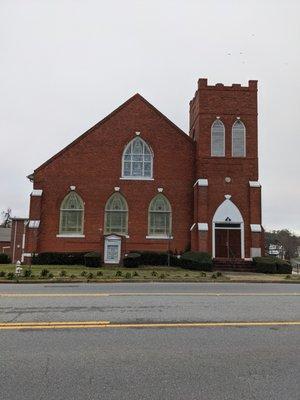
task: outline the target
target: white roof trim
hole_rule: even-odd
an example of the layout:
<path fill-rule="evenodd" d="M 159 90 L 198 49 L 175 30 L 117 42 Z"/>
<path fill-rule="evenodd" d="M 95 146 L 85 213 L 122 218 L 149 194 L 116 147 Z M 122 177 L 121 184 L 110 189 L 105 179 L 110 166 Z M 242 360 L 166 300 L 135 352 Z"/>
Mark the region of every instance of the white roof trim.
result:
<path fill-rule="evenodd" d="M 198 231 L 208 231 L 208 223 L 198 223 Z"/>
<path fill-rule="evenodd" d="M 22 257 L 30 257 L 33 255 L 30 253 L 22 253 Z"/>
<path fill-rule="evenodd" d="M 42 196 L 43 190 L 39 189 L 34 189 L 31 194 L 31 196 Z"/>
<path fill-rule="evenodd" d="M 196 223 L 193 223 L 190 229 L 191 232 L 196 225 Z"/>
<path fill-rule="evenodd" d="M 249 181 L 249 186 L 252 187 L 261 187 L 261 184 L 257 181 Z"/>
<path fill-rule="evenodd" d="M 30 220 L 28 226 L 30 228 L 38 228 L 40 224 L 40 220 Z"/>
<path fill-rule="evenodd" d="M 195 182 L 194 186 L 198 185 L 199 186 L 208 186 L 208 179 L 200 178 Z"/>
<path fill-rule="evenodd" d="M 262 228 L 260 224 L 250 224 L 251 230 L 251 232 L 262 232 Z"/>

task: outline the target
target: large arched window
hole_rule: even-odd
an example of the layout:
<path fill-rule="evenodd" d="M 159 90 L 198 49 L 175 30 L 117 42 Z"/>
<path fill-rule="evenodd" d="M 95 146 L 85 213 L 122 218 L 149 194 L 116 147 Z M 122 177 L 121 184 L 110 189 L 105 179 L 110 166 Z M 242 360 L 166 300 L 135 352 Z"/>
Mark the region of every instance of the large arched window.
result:
<path fill-rule="evenodd" d="M 149 236 L 158 236 L 166 237 L 171 235 L 171 228 L 172 216 L 171 207 L 169 202 L 167 198 L 162 194 L 158 194 L 151 202 L 149 208 L 148 231 Z"/>
<path fill-rule="evenodd" d="M 153 154 L 150 148 L 145 141 L 139 137 L 135 137 L 125 148 L 123 155 L 122 164 L 122 177 L 127 178 L 137 179 L 139 178 L 143 179 L 152 178 L 153 174 Z"/>
<path fill-rule="evenodd" d="M 212 125 L 211 130 L 211 156 L 215 156 L 220 157 L 225 156 L 225 129 L 224 125 L 221 120 L 217 119 Z"/>
<path fill-rule="evenodd" d="M 84 208 L 84 204 L 80 196 L 76 192 L 72 191 L 65 197 L 61 204 L 60 211 L 60 234 L 74 234 L 74 235 L 83 233 L 83 222 Z"/>
<path fill-rule="evenodd" d="M 242 121 L 238 120 L 236 120 L 233 125 L 232 130 L 232 156 L 235 157 L 245 157 L 246 155 L 246 131 L 245 126 Z"/>
<path fill-rule="evenodd" d="M 127 203 L 124 197 L 119 193 L 114 193 L 108 200 L 105 207 L 105 234 L 109 234 L 113 233 L 117 234 L 126 235 L 128 232 L 128 208 Z"/>

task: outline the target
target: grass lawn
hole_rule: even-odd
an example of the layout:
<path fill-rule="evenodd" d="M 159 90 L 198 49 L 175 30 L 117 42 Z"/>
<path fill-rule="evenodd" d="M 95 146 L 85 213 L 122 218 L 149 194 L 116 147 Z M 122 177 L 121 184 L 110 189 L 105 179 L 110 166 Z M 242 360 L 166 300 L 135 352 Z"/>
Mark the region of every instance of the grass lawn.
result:
<path fill-rule="evenodd" d="M 44 280 L 56 282 L 61 281 L 67 282 L 74 281 L 124 281 L 128 280 L 139 281 L 176 281 L 180 282 L 223 281 L 274 281 L 278 282 L 283 281 L 300 281 L 300 277 L 292 276 L 287 279 L 287 275 L 271 274 L 245 273 L 227 272 L 220 273 L 216 272 L 206 272 L 163 266 L 146 266 L 135 268 L 124 268 L 117 266 L 107 266 L 99 268 L 89 268 L 79 265 L 70 266 L 54 265 L 31 265 L 32 277 L 26 278 L 21 276 L 18 281 L 36 281 L 43 282 Z M 0 277 L 0 281 L 15 281 L 16 278 L 8 279 L 7 274 L 15 272 L 15 265 L 9 264 L 0 264 Z M 50 276 L 41 277 L 41 273 L 43 269 L 48 269 Z M 61 276 L 61 271 L 65 271 L 66 276 Z M 23 273 L 29 267 L 23 266 Z M 2 270 L 6 275 L 1 277 Z"/>

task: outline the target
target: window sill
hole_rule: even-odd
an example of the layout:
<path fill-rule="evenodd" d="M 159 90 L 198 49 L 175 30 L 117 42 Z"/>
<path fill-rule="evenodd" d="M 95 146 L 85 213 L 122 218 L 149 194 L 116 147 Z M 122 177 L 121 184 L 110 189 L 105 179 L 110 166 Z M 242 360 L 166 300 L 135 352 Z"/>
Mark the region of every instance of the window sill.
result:
<path fill-rule="evenodd" d="M 61 238 L 85 238 L 85 235 L 81 234 L 57 234 L 56 237 Z"/>
<path fill-rule="evenodd" d="M 163 240 L 169 240 L 173 239 L 173 236 L 162 235 L 162 236 L 147 235 L 146 238 L 147 239 Z"/>
<path fill-rule="evenodd" d="M 154 178 L 142 177 L 120 177 L 120 180 L 131 180 L 146 181 L 154 181 Z"/>

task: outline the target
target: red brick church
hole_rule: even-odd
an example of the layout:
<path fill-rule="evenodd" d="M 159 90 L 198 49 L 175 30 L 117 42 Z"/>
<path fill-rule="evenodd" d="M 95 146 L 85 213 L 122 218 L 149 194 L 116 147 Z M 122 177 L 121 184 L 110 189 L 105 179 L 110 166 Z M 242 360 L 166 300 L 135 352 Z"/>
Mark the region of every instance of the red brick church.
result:
<path fill-rule="evenodd" d="M 261 224 L 261 188 L 258 178 L 257 105 L 257 81 L 250 81 L 246 87 L 236 84 L 227 87 L 222 84 L 208 85 L 207 79 L 199 79 L 198 89 L 190 103 L 190 124 L 189 135 L 184 132 L 139 94 L 133 96 L 109 115 L 39 167 L 29 177 L 34 184 L 30 199 L 30 213 L 26 228 L 22 260 L 27 262 L 33 254 L 45 252 L 76 252 L 95 251 L 102 252 L 105 263 L 118 263 L 126 252 L 139 250 L 184 252 L 188 249 L 212 253 L 213 258 L 249 259 L 263 252 L 263 230 Z"/>

